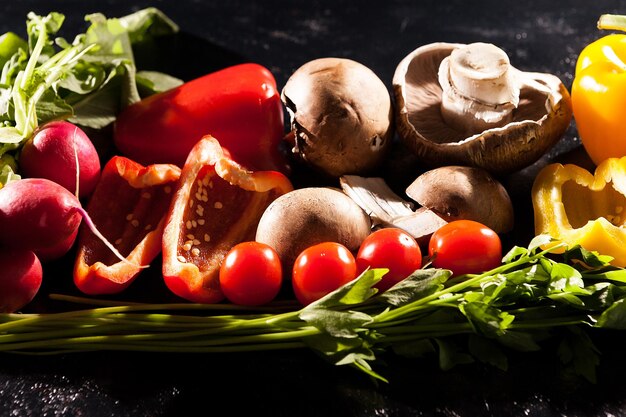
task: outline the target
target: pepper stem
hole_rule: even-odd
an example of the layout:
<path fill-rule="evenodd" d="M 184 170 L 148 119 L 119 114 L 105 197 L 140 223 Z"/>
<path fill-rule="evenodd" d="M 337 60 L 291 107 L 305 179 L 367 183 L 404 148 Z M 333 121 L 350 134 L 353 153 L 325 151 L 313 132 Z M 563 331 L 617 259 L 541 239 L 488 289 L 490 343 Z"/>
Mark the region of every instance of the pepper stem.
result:
<path fill-rule="evenodd" d="M 608 30 L 613 30 L 626 31 L 626 16 L 624 15 L 602 14 L 598 21 L 597 26 L 599 29 Z"/>

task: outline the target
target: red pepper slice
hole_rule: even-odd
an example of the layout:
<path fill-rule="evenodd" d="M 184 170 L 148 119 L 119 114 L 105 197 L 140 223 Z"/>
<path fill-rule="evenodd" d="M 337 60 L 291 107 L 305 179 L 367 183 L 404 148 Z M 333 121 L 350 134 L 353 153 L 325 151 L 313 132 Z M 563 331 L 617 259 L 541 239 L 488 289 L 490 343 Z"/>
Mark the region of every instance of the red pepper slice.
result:
<path fill-rule="evenodd" d="M 258 223 L 267 206 L 279 196 L 294 189 L 287 176 L 275 171 L 249 171 L 233 161 L 215 138 L 207 135 L 194 146 L 182 170 L 181 177 L 169 211 L 163 237 L 163 274 L 166 285 L 175 294 L 192 302 L 211 303 L 222 301 L 223 295 L 219 285 L 219 268 L 228 251 L 237 243 L 254 240 Z"/>
<path fill-rule="evenodd" d="M 130 262 L 122 262 L 86 226 L 81 226 L 78 252 L 74 268 L 74 283 L 85 294 L 112 294 L 120 292 L 128 286 L 141 271 L 140 267 L 134 265 L 146 265 L 154 260 L 161 250 L 161 242 L 166 216 L 180 173 L 180 168 L 167 164 L 156 164 L 145 167 L 124 157 L 115 156 L 104 167 L 101 177 L 87 206 L 87 211 L 98 229 Z"/>
<path fill-rule="evenodd" d="M 195 143 L 204 136 L 209 134 L 218 139 L 222 147 L 228 149 L 233 160 L 251 170 L 278 170 L 286 173 L 286 164 L 278 148 L 284 135 L 284 120 L 283 109 L 275 79 L 269 70 L 257 64 L 248 63 L 234 66 L 197 78 L 171 90 L 151 96 L 126 108 L 118 117 L 115 124 L 114 138 L 117 148 L 125 155 L 143 164 L 158 163 L 173 163 L 181 167 Z"/>

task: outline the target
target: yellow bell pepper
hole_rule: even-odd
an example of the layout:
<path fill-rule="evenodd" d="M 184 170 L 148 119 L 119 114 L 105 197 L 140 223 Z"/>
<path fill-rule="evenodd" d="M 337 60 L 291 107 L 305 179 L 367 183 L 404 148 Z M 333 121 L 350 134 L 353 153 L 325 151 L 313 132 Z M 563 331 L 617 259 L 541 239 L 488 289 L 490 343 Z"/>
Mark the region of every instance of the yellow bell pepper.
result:
<path fill-rule="evenodd" d="M 626 156 L 626 121 L 624 117 L 624 108 L 626 108 L 626 34 L 612 34 L 603 37 L 585 47 L 578 57 L 571 94 L 574 117 L 579 134 L 585 149 L 595 164 L 600 164 L 605 158 Z M 626 16 L 602 15 L 598 23 L 599 29 L 617 29 L 626 30 Z"/>
<path fill-rule="evenodd" d="M 579 244 L 586 249 L 614 257 L 612 264 L 621 267 L 626 267 L 626 157 L 620 158 L 608 158 L 597 167 L 594 174 L 576 165 L 551 164 L 543 168 L 535 179 L 532 189 L 535 229 L 536 234 L 548 234 L 558 241 L 566 243 L 569 247 Z"/>

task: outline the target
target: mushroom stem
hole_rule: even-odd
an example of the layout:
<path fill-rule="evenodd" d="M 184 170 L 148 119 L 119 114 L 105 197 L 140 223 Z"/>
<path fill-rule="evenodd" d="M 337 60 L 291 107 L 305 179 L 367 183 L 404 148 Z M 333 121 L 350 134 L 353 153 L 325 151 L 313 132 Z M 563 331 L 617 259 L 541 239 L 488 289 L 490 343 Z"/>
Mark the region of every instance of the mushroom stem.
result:
<path fill-rule="evenodd" d="M 441 106 L 441 112 L 445 122 L 453 127 L 469 134 L 475 134 L 490 128 L 503 126 L 512 119 L 512 112 L 519 105 L 520 82 L 517 76 L 518 72 L 510 64 L 509 58 L 504 51 L 494 45 L 485 43 L 473 43 L 454 50 L 451 54 L 442 61 L 438 72 L 439 82 L 443 90 Z"/>

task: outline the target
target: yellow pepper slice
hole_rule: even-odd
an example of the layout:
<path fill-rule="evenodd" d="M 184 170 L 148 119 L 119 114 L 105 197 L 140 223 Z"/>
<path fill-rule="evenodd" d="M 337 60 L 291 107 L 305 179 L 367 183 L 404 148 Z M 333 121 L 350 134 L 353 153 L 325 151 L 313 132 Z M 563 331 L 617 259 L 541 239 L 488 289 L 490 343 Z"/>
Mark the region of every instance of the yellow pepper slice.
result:
<path fill-rule="evenodd" d="M 535 179 L 532 190 L 535 230 L 536 234 L 548 234 L 558 241 L 566 243 L 569 247 L 579 244 L 586 249 L 614 257 L 612 264 L 621 267 L 626 267 L 626 157 L 620 158 L 608 158 L 597 167 L 594 174 L 576 165 L 551 164 L 543 168 Z"/>
<path fill-rule="evenodd" d="M 626 106 L 626 34 L 612 34 L 603 37 L 588 45 L 583 49 L 578 58 L 571 93 L 573 111 L 578 131 L 585 149 L 595 164 L 600 164 L 605 158 L 626 156 L 626 129 L 624 129 L 624 114 L 623 110 Z M 626 30 L 626 16 L 602 15 L 598 23 L 599 29 L 617 29 Z"/>

